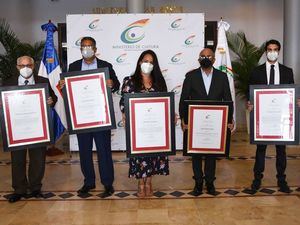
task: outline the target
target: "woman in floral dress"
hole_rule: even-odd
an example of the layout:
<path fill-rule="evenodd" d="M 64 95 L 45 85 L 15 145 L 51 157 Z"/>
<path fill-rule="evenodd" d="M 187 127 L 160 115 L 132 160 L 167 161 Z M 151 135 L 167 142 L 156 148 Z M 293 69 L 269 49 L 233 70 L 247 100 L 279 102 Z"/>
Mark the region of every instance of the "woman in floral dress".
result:
<path fill-rule="evenodd" d="M 120 101 L 120 108 L 123 114 L 123 121 L 125 125 L 124 102 L 124 93 L 134 93 L 157 92 L 166 92 L 167 88 L 166 83 L 163 77 L 161 72 L 156 54 L 151 50 L 145 50 L 140 56 L 138 60 L 134 74 L 132 76 L 126 77 L 124 79 L 121 91 L 122 91 L 122 97 Z M 152 176 L 157 175 L 169 175 L 169 167 L 168 158 L 165 156 L 159 156 L 157 157 L 140 157 L 130 158 L 129 163 L 129 177 L 135 177 L 138 181 L 138 197 L 148 197 L 153 195 L 152 184 Z"/>

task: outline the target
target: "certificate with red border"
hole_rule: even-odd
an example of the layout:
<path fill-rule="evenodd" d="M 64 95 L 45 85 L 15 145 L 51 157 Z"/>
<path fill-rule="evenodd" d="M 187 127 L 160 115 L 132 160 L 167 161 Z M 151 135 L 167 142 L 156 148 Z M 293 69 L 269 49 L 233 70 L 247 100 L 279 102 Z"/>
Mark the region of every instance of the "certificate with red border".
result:
<path fill-rule="evenodd" d="M 251 143 L 257 143 L 266 142 L 277 143 L 294 144 L 298 142 L 298 130 L 297 125 L 298 115 L 296 102 L 297 96 L 297 88 L 293 85 L 286 86 L 278 85 L 271 85 L 265 86 L 264 87 L 260 86 L 251 86 L 252 100 L 254 108 L 252 113 L 251 120 Z"/>
<path fill-rule="evenodd" d="M 93 130 L 105 130 L 115 128 L 115 121 L 110 88 L 106 88 L 106 79 L 108 79 L 108 68 L 101 68 L 101 69 L 85 71 L 63 73 L 62 75 L 65 80 L 65 88 L 63 89 L 66 108 L 66 112 L 69 131 L 70 134 L 77 133 L 90 132 Z"/>
<path fill-rule="evenodd" d="M 193 154 L 212 155 L 225 156 L 229 154 L 229 150 L 230 132 L 228 128 L 228 122 L 232 115 L 232 102 L 219 102 L 187 101 L 187 123 L 188 127 L 186 136 L 184 146 L 184 154 L 187 155 Z"/>
<path fill-rule="evenodd" d="M 128 157 L 141 156 L 168 155 L 175 154 L 175 139 L 174 128 L 175 124 L 174 111 L 174 93 L 141 93 L 137 94 L 125 94 L 124 99 L 125 104 L 126 126 L 126 137 L 127 155 Z"/>
<path fill-rule="evenodd" d="M 1 93 L 1 103 L 2 107 L 1 112 L 1 123 L 3 136 L 4 150 L 7 151 L 27 148 L 39 145 L 45 145 L 50 144 L 53 140 L 52 129 L 52 125 L 49 106 L 47 105 L 46 96 L 48 96 L 48 88 L 47 84 L 36 84 L 38 85 L 18 86 L 11 86 L 1 87 L 0 91 Z"/>

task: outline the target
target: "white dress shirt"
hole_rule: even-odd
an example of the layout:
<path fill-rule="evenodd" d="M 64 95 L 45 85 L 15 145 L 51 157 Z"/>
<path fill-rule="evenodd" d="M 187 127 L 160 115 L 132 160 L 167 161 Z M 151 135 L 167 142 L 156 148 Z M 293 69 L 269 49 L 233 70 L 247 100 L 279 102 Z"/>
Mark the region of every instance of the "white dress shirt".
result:
<path fill-rule="evenodd" d="M 266 65 L 267 81 L 269 85 L 270 81 L 270 73 L 271 65 L 274 65 L 274 82 L 275 86 L 276 84 L 280 84 L 280 80 L 279 65 L 278 61 L 277 60 L 275 64 L 271 64 L 267 61 L 266 60 Z"/>
<path fill-rule="evenodd" d="M 206 91 L 207 95 L 209 94 L 209 91 L 212 79 L 213 69 L 213 67 L 211 70 L 209 74 L 206 74 L 202 69 L 201 67 L 201 70 L 202 76 Z"/>
<path fill-rule="evenodd" d="M 34 76 L 33 75 L 27 79 L 24 78 L 23 76 L 19 75 L 18 82 L 19 87 L 20 86 L 25 85 L 25 80 L 29 80 L 28 81 L 28 84 L 26 85 L 34 85 L 35 83 Z"/>

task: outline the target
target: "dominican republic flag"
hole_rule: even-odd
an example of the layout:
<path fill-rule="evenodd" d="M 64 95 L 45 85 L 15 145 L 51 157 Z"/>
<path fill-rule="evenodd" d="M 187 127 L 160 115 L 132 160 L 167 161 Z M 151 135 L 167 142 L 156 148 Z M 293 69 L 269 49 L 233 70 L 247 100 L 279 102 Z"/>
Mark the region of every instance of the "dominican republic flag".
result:
<path fill-rule="evenodd" d="M 54 126 L 53 125 L 54 131 L 55 141 L 62 135 L 65 130 L 67 126 L 64 103 L 58 84 L 60 77 L 61 70 L 56 50 L 54 46 L 53 37 L 53 33 L 58 29 L 50 20 L 49 23 L 45 24 L 41 26 L 42 30 L 47 32 L 46 42 L 45 47 L 43 53 L 43 57 L 39 69 L 38 75 L 49 79 L 50 84 L 54 92 L 58 98 L 54 108 L 52 108 L 51 112 L 53 120 Z"/>
<path fill-rule="evenodd" d="M 230 25 L 226 22 L 221 19 L 221 20 L 218 24 L 218 41 L 215 53 L 215 60 L 214 67 L 226 73 L 228 78 L 231 94 L 233 102 L 234 110 L 233 118 L 235 122 L 234 125 L 234 131 L 236 128 L 236 110 L 235 89 L 233 75 L 231 61 L 230 57 L 228 44 L 227 42 L 226 31 L 228 31 L 230 27 Z"/>

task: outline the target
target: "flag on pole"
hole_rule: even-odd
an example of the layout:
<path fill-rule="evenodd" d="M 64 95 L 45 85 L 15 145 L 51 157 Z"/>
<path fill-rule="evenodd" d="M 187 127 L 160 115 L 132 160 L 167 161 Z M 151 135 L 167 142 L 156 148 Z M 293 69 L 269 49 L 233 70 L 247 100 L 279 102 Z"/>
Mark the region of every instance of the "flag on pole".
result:
<path fill-rule="evenodd" d="M 226 22 L 221 19 L 221 20 L 218 24 L 218 41 L 215 53 L 215 60 L 214 67 L 226 73 L 227 75 L 230 87 L 231 94 L 233 102 L 234 110 L 233 118 L 235 122 L 234 129 L 235 131 L 236 127 L 236 109 L 235 104 L 236 106 L 235 95 L 235 90 L 234 81 L 231 63 L 226 35 L 226 31 L 228 31 L 230 27 L 230 25 Z"/>
<path fill-rule="evenodd" d="M 50 20 L 49 23 L 45 24 L 41 26 L 42 30 L 47 32 L 45 47 L 43 53 L 43 57 L 39 69 L 38 75 L 49 79 L 49 82 L 54 92 L 57 97 L 57 102 L 54 107 L 51 111 L 52 116 L 54 125 L 54 131 L 55 141 L 61 136 L 67 126 L 64 103 L 58 84 L 60 77 L 61 70 L 56 50 L 54 46 L 53 37 L 53 33 L 58 29 Z"/>

